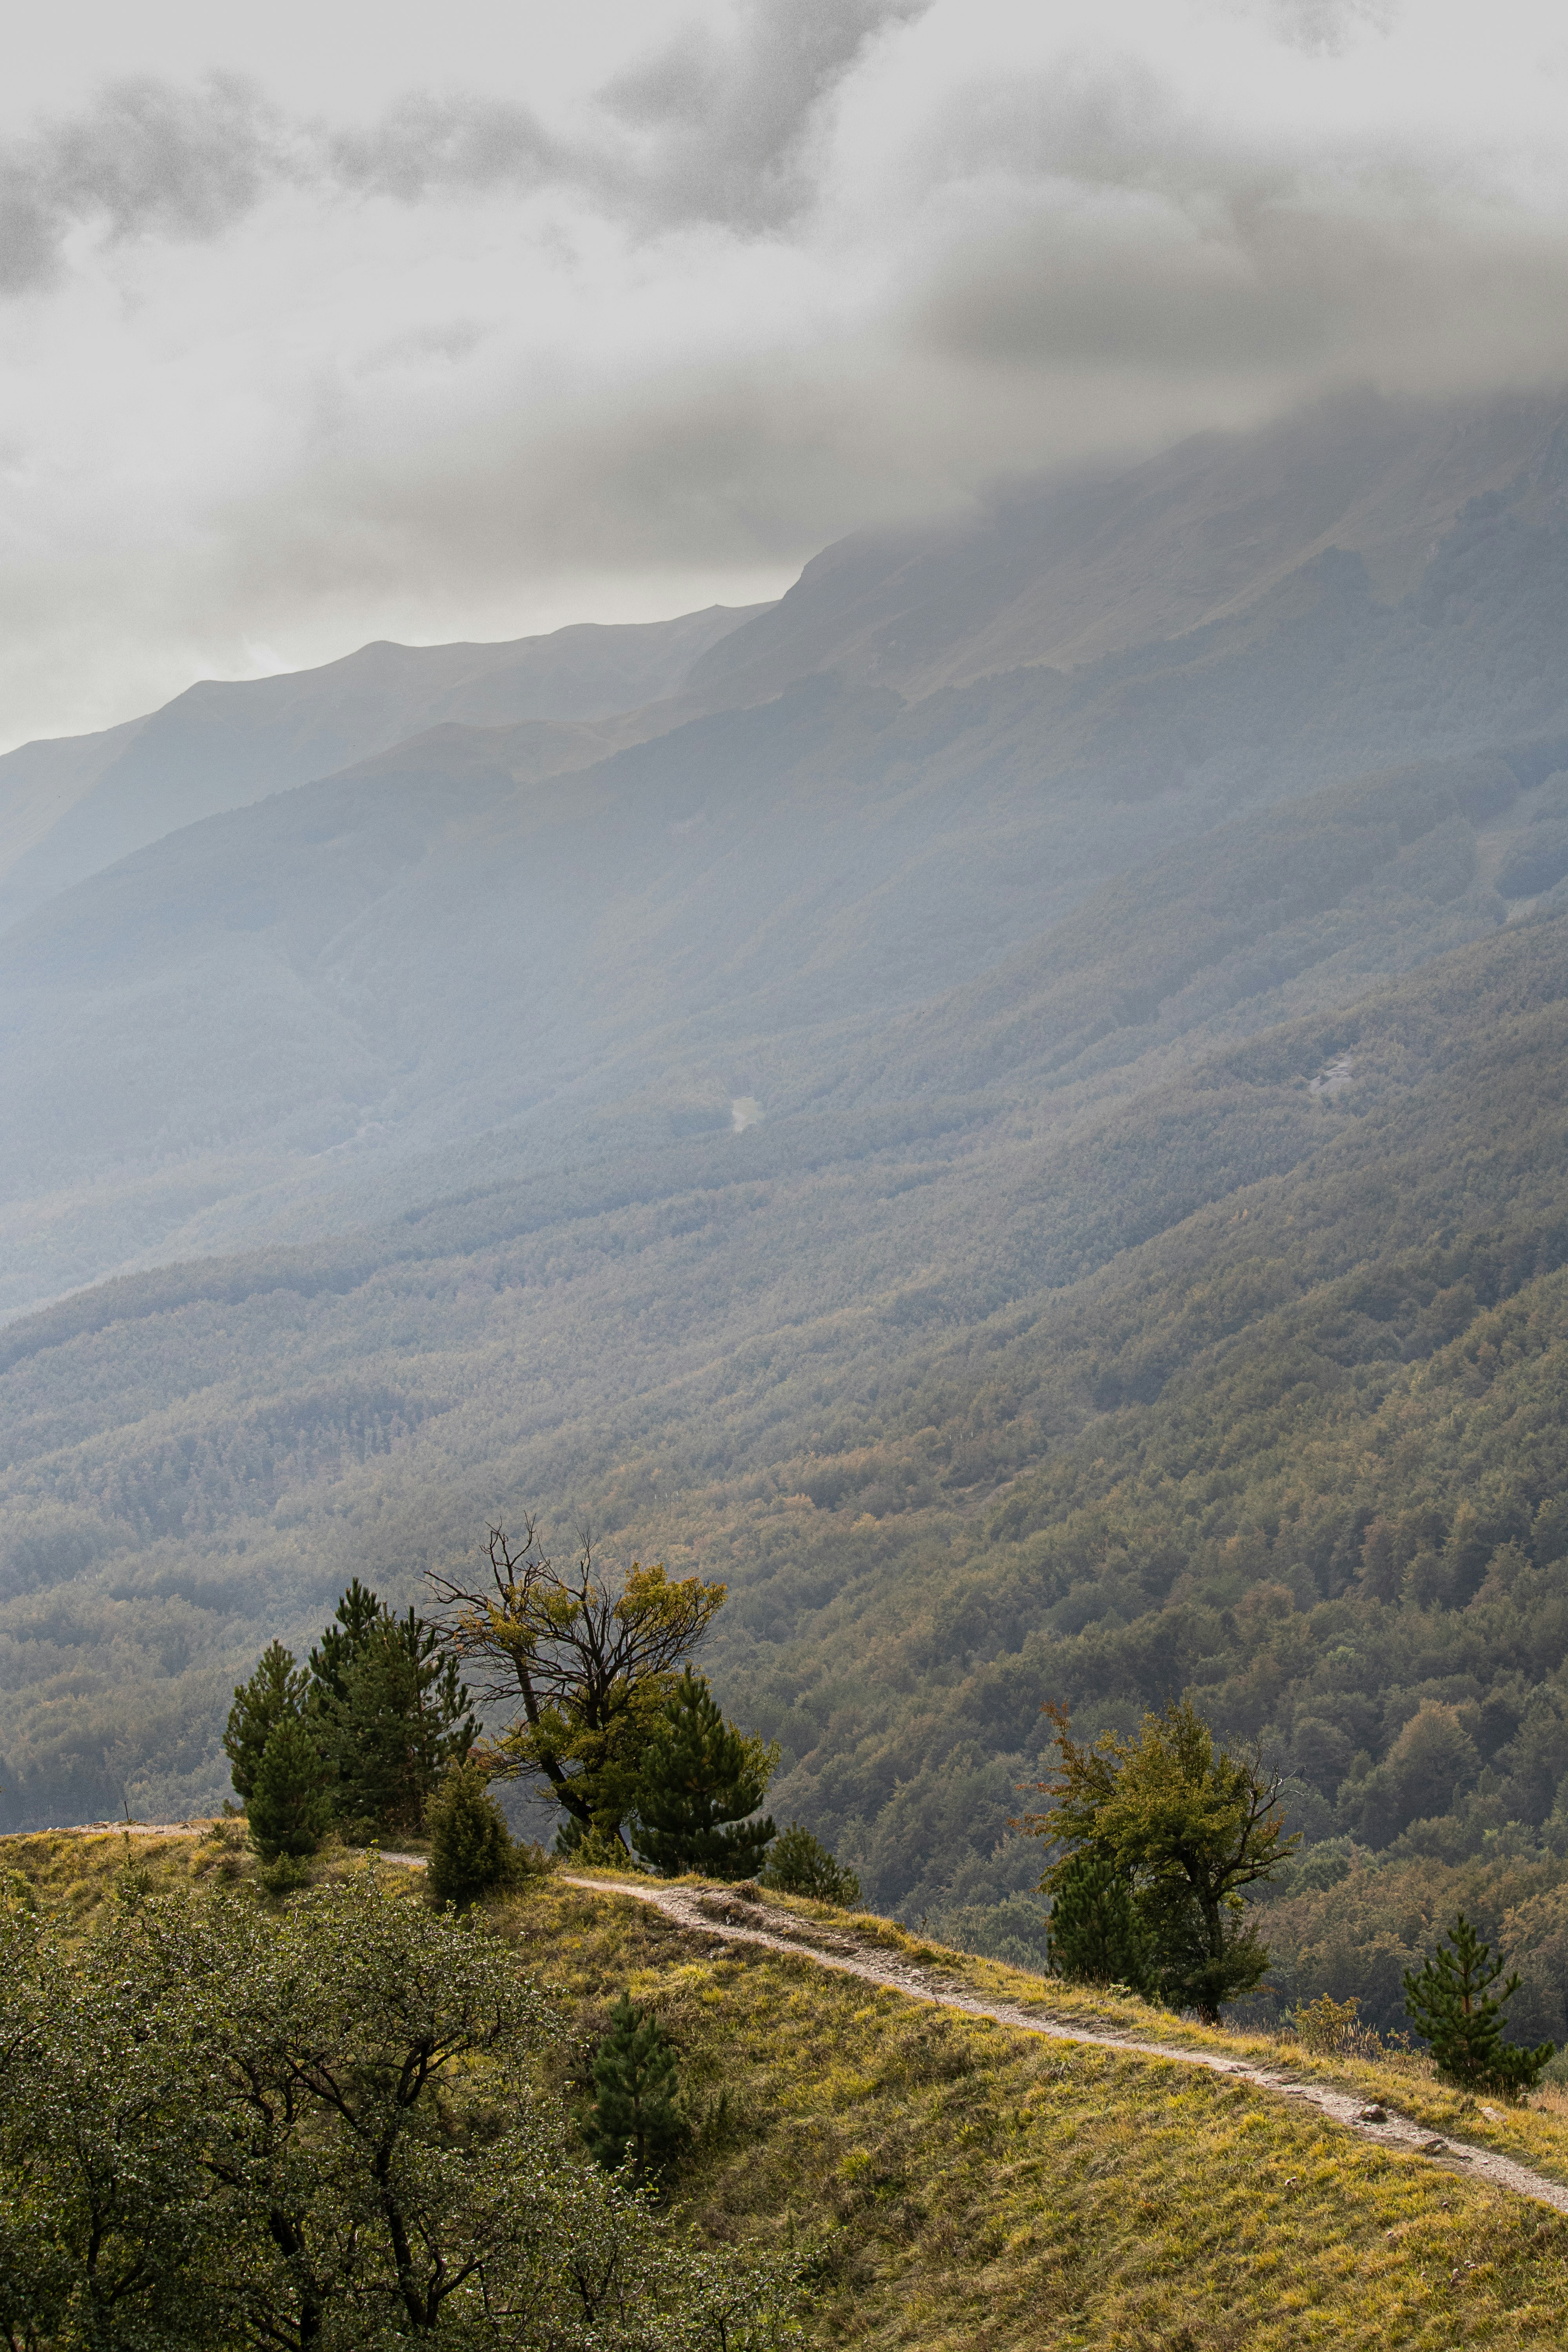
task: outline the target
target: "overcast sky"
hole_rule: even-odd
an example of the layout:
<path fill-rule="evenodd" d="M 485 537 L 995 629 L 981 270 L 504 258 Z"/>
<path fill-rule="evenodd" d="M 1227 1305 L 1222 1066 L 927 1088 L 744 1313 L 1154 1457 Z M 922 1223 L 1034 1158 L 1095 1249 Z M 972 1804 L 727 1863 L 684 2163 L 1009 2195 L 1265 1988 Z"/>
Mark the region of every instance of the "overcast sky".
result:
<path fill-rule="evenodd" d="M 779 593 L 811 551 L 858 523 L 959 499 L 996 473 L 1152 448 L 1201 425 L 1241 422 L 1346 379 L 1451 392 L 1568 377 L 1568 24 L 1539 0 L 614 0 L 272 1 L 62 0 L 9 21 L 0 163 L 0 744 L 103 725 L 155 705 L 199 676 L 239 677 L 328 659 L 370 638 L 506 637 L 580 619 L 636 619 Z"/>

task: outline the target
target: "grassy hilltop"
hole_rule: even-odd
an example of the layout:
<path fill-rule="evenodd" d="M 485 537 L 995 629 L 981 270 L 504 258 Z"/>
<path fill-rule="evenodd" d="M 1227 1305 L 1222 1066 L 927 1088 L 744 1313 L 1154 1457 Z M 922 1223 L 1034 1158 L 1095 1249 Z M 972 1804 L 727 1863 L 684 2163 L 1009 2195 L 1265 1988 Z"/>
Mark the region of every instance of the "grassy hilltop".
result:
<path fill-rule="evenodd" d="M 613 1889 L 572 1888 L 552 1875 L 496 1909 L 491 1925 L 548 1990 L 569 2031 L 554 2065 L 575 2080 L 619 1990 L 652 2006 L 679 2049 L 696 2144 L 669 2199 L 674 2219 L 710 2238 L 805 2252 L 813 2284 L 809 2341 L 945 2352 L 1050 2347 L 1421 2346 L 1568 2341 L 1568 2221 L 1426 2160 L 1385 2154 L 1276 2096 L 1175 2062 L 1052 2042 L 827 1973 L 805 1958 L 695 1937 Z M 110 1901 L 127 1854 L 153 1892 L 249 1875 L 238 1843 L 106 1835 L 14 1837 L 0 1851 L 56 1918 L 82 1929 Z M 1568 2118 L 1555 2104 L 1489 2116 L 1434 2084 L 1422 2061 L 1337 2070 L 1337 2077 L 1440 2128 L 1493 2145 L 1568 2181 Z M 1047 1987 L 1022 1972 L 927 1946 L 869 1917 L 854 1931 L 969 1990 L 1045 2008 Z M 1128 2032 L 1257 2054 L 1257 2040 L 1201 2033 L 1147 2010 L 1050 1985 L 1051 2012 Z M 781 1911 L 826 1918 L 811 1906 L 781 1904 Z M 1299 2074 L 1333 2071 L 1303 2057 Z M 327 1870 L 363 1867 L 345 1855 Z"/>

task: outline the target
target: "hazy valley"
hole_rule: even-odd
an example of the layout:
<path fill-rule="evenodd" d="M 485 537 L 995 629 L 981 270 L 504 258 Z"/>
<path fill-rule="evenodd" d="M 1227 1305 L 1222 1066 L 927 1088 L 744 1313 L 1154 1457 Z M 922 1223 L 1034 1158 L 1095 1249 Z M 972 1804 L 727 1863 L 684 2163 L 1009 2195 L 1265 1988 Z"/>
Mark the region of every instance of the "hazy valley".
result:
<path fill-rule="evenodd" d="M 1560 1364 L 1568 1219 L 1561 1086 L 1568 965 L 1568 467 L 1559 407 L 1426 412 L 1357 399 L 1247 439 L 1205 438 L 1122 477 L 1008 496 L 969 524 L 846 541 L 773 608 L 488 648 L 375 649 L 303 677 L 197 690 L 108 744 L 31 746 L 2 761 L 5 1327 L 0 1329 L 0 1807 L 9 1826 L 214 1805 L 227 1776 L 216 1742 L 231 1685 L 274 1631 L 304 1636 L 353 1572 L 395 1597 L 523 1508 L 731 1583 L 707 1659 L 724 1704 L 784 1748 L 773 1804 L 837 1843 L 877 1902 L 1016 1957 L 1034 1932 L 1037 1852 L 1005 1832 L 1052 1696 L 1090 1728 L 1192 1690 L 1220 1727 L 1269 1743 L 1316 1845 L 1537 1872 L 1513 1900 L 1554 1899 L 1568 1538 L 1553 1515 L 1566 1444 Z"/>

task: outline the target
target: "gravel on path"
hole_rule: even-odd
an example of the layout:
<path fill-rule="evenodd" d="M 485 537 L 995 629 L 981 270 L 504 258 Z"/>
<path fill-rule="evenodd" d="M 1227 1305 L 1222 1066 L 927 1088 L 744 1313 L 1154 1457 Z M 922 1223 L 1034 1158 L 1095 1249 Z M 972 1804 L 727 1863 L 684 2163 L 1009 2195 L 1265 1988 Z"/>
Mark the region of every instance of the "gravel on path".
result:
<path fill-rule="evenodd" d="M 1448 2164 L 1514 2194 L 1531 2198 L 1568 2214 L 1568 2187 L 1487 2148 L 1440 2137 L 1412 2119 L 1324 2084 L 1295 2081 L 1288 2073 L 1215 2053 L 1129 2037 L 1039 2015 L 1010 2003 L 987 2001 L 932 1982 L 913 1964 L 874 1952 L 847 1934 L 818 1933 L 813 1940 L 779 1934 L 755 1923 L 768 1915 L 721 1891 L 707 1895 L 689 1891 L 562 1874 L 566 1883 L 593 1892 L 619 1894 L 655 1907 L 689 1931 L 723 1943 L 743 1943 L 787 1953 L 906 1996 L 1047 2038 L 1203 2068 L 1245 2084 L 1298 2101 L 1373 2145 Z"/>
<path fill-rule="evenodd" d="M 790 1954 L 903 1995 L 1044 2037 L 1194 2066 L 1309 2105 L 1372 2144 L 1454 2165 L 1508 2191 L 1568 2213 L 1568 2187 L 1489 2149 L 1435 2136 L 1428 2128 L 1392 2110 L 1369 2105 L 1365 2098 L 1220 2053 L 1115 2034 L 1058 2020 L 1047 2020 L 1014 2004 L 986 2001 L 932 1982 L 912 1963 L 894 1960 L 832 1930 L 781 1935 L 758 1923 L 769 1916 L 721 1888 L 709 1893 L 563 1874 L 563 1882 L 598 1894 L 617 1894 L 657 1908 L 689 1932 L 723 1943 L 748 1944 Z M 129 1831 L 132 1835 L 198 1835 L 191 1825 L 101 1822 L 79 1831 Z M 383 1850 L 380 1860 L 423 1870 L 426 1857 Z"/>

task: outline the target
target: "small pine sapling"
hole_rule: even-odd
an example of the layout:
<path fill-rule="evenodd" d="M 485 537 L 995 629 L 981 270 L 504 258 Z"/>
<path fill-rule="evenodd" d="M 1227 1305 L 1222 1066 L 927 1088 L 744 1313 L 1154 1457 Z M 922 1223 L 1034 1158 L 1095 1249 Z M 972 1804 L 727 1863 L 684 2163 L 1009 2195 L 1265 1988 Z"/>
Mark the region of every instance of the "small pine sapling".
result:
<path fill-rule="evenodd" d="M 855 1873 L 841 1864 L 816 1836 L 796 1821 L 777 1836 L 759 1876 L 762 1885 L 781 1892 L 799 1895 L 844 1908 L 850 1908 L 860 1900 L 860 1883 Z"/>
<path fill-rule="evenodd" d="M 499 1804 L 489 1795 L 486 1776 L 479 1766 L 470 1763 L 450 1766 L 430 1801 L 427 1817 L 433 1843 L 426 1885 L 432 1901 L 465 1912 L 478 1900 L 515 1884 L 522 1866 Z"/>
<path fill-rule="evenodd" d="M 251 1841 L 265 1862 L 276 1863 L 281 1855 L 301 1858 L 315 1852 L 330 1823 L 331 1806 L 326 1786 L 326 1767 L 307 1727 L 298 1716 L 283 1716 L 273 1727 L 255 1777 L 247 1808 Z"/>
<path fill-rule="evenodd" d="M 1148 1998 L 1156 1990 L 1157 1958 L 1152 1938 L 1142 1917 L 1130 1875 L 1110 1858 L 1084 1847 L 1071 1856 L 1056 1878 L 1047 1933 L 1047 1965 L 1051 1972 L 1069 1980 L 1099 1985 L 1121 1984 Z"/>
<path fill-rule="evenodd" d="M 644 1754 L 632 1842 L 639 1856 L 655 1870 L 670 1876 L 699 1871 L 728 1881 L 752 1877 L 776 1832 L 772 1819 L 749 1820 L 762 1802 L 778 1752 L 727 1723 L 704 1678 L 688 1668 L 671 1692 Z"/>
<path fill-rule="evenodd" d="M 1416 2030 L 1427 2039 L 1438 2074 L 1458 2086 L 1518 2096 L 1532 2089 L 1556 2052 L 1552 2042 L 1530 2049 L 1503 2040 L 1503 2005 L 1518 1989 L 1521 1979 L 1511 1974 L 1494 1998 L 1489 1990 L 1503 1974 L 1503 1962 L 1491 1960 L 1489 1951 L 1461 1912 L 1447 1935 L 1448 1948 L 1439 1948 L 1417 1973 L 1404 1972 L 1405 2006 Z"/>
<path fill-rule="evenodd" d="M 689 2137 L 689 2126 L 678 2109 L 679 2073 L 677 2055 L 654 2017 L 635 2006 L 624 1991 L 610 2012 L 609 2030 L 592 2061 L 595 2102 L 584 2124 L 584 2133 L 594 2157 L 609 2170 L 627 2165 L 638 2184 L 653 2180 L 675 2160 Z"/>

